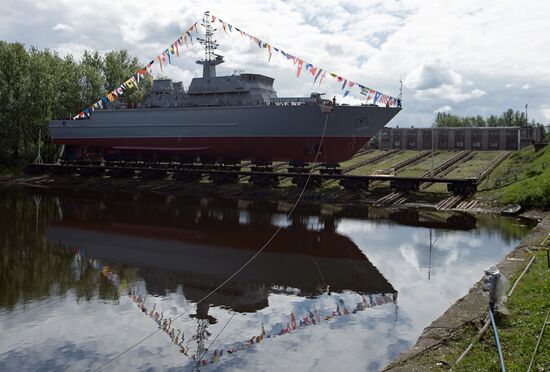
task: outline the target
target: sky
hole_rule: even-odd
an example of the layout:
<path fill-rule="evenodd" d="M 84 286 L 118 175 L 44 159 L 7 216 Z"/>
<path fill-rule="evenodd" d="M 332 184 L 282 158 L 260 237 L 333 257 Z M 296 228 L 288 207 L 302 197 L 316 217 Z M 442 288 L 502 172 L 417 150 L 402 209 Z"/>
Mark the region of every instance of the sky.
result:
<path fill-rule="evenodd" d="M 398 96 L 403 81 L 403 111 L 392 120 L 391 126 L 430 126 L 437 112 L 448 112 L 459 115 L 482 115 L 499 114 L 509 108 L 523 111 L 528 103 L 528 117 L 544 124 L 550 123 L 550 21 L 550 2 L 530 0 L 520 2 L 507 0 L 491 1 L 349 0 L 320 0 L 308 2 L 298 0 L 228 1 L 224 0 L 164 1 L 122 0 L 114 1 L 98 0 L 85 2 L 70 0 L 3 0 L 0 4 L 0 40 L 19 42 L 42 49 L 47 48 L 63 55 L 72 54 L 78 58 L 86 50 L 98 50 L 102 52 L 125 48 L 145 64 L 171 45 L 188 27 L 201 18 L 205 10 L 239 28 L 314 65 L 392 96 Z M 216 38 L 226 62 L 217 68 L 219 73 L 230 74 L 238 70 L 264 74 L 275 78 L 274 86 L 279 96 L 299 96 L 318 91 L 339 101 L 357 105 L 366 99 L 356 86 L 346 98 L 342 97 L 341 83 L 327 77 L 321 85 L 315 84 L 309 72 L 296 77 L 296 68 L 290 61 L 274 55 L 269 62 L 267 52 L 236 32 L 225 34 L 217 23 Z M 194 76 L 200 76 L 202 69 L 194 62 L 203 56 L 203 49 L 195 42 L 162 73 L 187 85 Z"/>

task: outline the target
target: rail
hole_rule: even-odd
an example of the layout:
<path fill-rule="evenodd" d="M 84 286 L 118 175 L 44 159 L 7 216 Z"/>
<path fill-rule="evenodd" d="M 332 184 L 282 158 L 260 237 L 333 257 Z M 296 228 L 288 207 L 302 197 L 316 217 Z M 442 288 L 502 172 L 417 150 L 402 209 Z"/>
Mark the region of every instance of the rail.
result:
<path fill-rule="evenodd" d="M 238 180 L 240 176 L 254 176 L 291 177 L 295 179 L 302 179 L 310 176 L 313 185 L 318 185 L 327 180 L 337 180 L 349 185 L 354 184 L 367 185 L 373 181 L 390 181 L 395 188 L 412 186 L 416 187 L 423 182 L 428 182 L 452 184 L 458 184 L 462 183 L 473 184 L 476 179 L 452 179 L 425 177 L 390 176 L 384 175 L 357 175 L 321 173 L 283 172 L 244 171 L 238 166 L 233 169 L 212 169 L 212 167 L 181 167 L 167 166 L 157 167 L 135 166 L 99 165 L 47 164 L 28 164 L 26 171 L 33 174 L 44 173 L 60 174 L 70 174 L 88 177 L 103 177 L 108 174 L 112 178 L 126 178 L 138 176 L 144 178 L 165 179 L 169 174 L 177 179 L 181 176 L 186 176 L 196 181 L 204 176 L 209 176 L 210 178 L 225 179 L 229 182 Z M 217 176 L 228 176 L 226 178 Z"/>

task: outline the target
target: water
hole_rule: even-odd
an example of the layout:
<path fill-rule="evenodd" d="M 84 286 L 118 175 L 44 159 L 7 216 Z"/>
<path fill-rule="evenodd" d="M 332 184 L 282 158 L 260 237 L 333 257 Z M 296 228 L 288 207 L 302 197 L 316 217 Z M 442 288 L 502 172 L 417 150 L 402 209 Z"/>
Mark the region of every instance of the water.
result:
<path fill-rule="evenodd" d="M 377 370 L 414 343 L 424 328 L 467 292 L 482 274 L 482 269 L 504 257 L 531 228 L 522 221 L 491 216 L 478 217 L 429 211 L 392 210 L 352 207 L 301 205 L 290 219 L 286 217 L 290 204 L 199 198 L 185 198 L 125 193 L 110 195 L 70 192 L 25 191 L 0 189 L 0 370 L 88 370 L 96 368 L 148 336 L 148 338 L 107 365 L 104 370 L 142 370 L 193 369 L 196 363 L 192 356 L 204 354 L 202 370 Z M 196 304 L 248 259 L 280 228 L 278 235 L 257 259 L 203 303 Z M 172 319 L 173 338 L 159 328 L 154 318 L 162 314 L 163 320 Z"/>

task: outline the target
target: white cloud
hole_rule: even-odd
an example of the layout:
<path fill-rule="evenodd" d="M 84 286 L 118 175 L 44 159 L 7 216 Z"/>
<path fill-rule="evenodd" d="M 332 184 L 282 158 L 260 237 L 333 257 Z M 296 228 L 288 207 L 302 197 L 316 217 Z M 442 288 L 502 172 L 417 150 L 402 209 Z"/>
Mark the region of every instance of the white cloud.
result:
<path fill-rule="evenodd" d="M 438 113 L 439 112 L 444 113 L 448 113 L 452 111 L 452 107 L 447 105 L 440 107 L 434 111 L 434 113 Z"/>
<path fill-rule="evenodd" d="M 462 85 L 464 82 L 463 78 L 459 74 L 452 70 L 447 65 L 440 63 L 422 63 L 408 73 L 405 79 L 404 83 L 407 87 L 418 90 L 422 90 L 438 88 L 444 85 Z"/>
<path fill-rule="evenodd" d="M 62 43 L 57 46 L 54 50 L 62 56 L 73 55 L 75 59 L 79 59 L 83 55 L 86 50 L 90 50 L 94 49 L 88 45 L 72 42 Z"/>
<path fill-rule="evenodd" d="M 526 90 L 531 88 L 531 85 L 529 84 L 524 84 L 522 87 L 522 89 Z"/>
<path fill-rule="evenodd" d="M 360 83 L 394 96 L 399 95 L 399 78 L 404 77 L 404 110 L 393 120 L 392 124 L 409 125 L 418 119 L 428 124 L 437 108 L 451 105 L 456 115 L 499 114 L 511 106 L 511 102 L 528 100 L 534 106 L 548 102 L 550 87 L 550 55 L 546 47 L 550 42 L 546 14 L 550 14 L 550 3 L 521 3 L 511 0 L 487 3 L 480 3 L 472 0 L 429 3 L 413 0 L 375 0 L 368 2 L 344 0 L 321 0 L 313 7 L 299 0 L 269 0 L 259 3 L 255 1 L 200 0 L 187 4 L 174 0 L 153 3 L 142 0 L 98 1 L 92 3 L 64 0 L 53 0 L 44 4 L 29 0 L 6 0 L 0 4 L 0 33 L 4 39 L 56 50 L 82 50 L 75 43 L 102 50 L 126 48 L 146 63 L 175 40 L 188 25 L 200 18 L 206 8 L 227 21 L 307 61 Z M 275 58 L 268 64 L 265 51 L 234 33 L 229 38 L 221 30 L 216 35 L 227 61 L 219 70 L 229 72 L 241 68 L 275 77 L 275 86 L 280 95 L 308 95 L 313 91 L 326 92 L 329 97 L 341 94 L 340 85 L 328 78 L 321 87 L 313 86 L 310 76 L 305 75 L 296 80 L 294 66 L 286 61 Z M 176 79 L 191 76 L 201 71 L 194 61 L 202 55 L 196 44 L 174 63 L 173 75 Z M 53 31 L 51 24 L 70 26 L 74 19 L 86 19 L 86 23 L 79 23 L 77 31 L 67 32 Z M 358 88 L 343 101 L 363 100 Z M 524 86 L 526 81 L 538 81 L 528 89 L 503 89 Z M 91 17 L 98 9 L 110 9 L 101 17 Z M 535 87 L 543 94 L 535 94 Z"/>
<path fill-rule="evenodd" d="M 543 116 L 546 120 L 550 120 L 550 106 L 546 105 L 544 105 L 541 107 L 541 111 Z"/>
<path fill-rule="evenodd" d="M 57 31 L 71 31 L 74 29 L 69 25 L 61 23 L 59 23 L 52 27 L 52 30 Z"/>

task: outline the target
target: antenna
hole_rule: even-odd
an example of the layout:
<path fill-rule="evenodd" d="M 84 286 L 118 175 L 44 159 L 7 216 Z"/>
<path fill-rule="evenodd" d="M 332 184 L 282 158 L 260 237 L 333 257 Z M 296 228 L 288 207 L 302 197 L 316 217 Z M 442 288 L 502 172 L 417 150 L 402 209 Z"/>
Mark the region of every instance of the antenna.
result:
<path fill-rule="evenodd" d="M 205 11 L 201 25 L 205 28 L 205 38 L 197 38 L 205 50 L 205 56 L 204 60 L 196 61 L 197 64 L 203 65 L 203 78 L 211 78 L 216 77 L 216 65 L 220 64 L 224 62 L 223 57 L 224 56 L 214 53 L 218 46 L 218 43 L 213 38 L 213 33 L 217 30 L 212 27 L 210 19 L 210 11 Z"/>
<path fill-rule="evenodd" d="M 216 40 L 213 39 L 213 33 L 217 30 L 212 27 L 210 19 L 210 11 L 205 11 L 201 25 L 205 28 L 205 38 L 197 38 L 205 50 L 205 61 L 212 61 L 216 59 L 215 57 L 216 55 L 214 52 L 217 48 L 219 46 Z"/>
<path fill-rule="evenodd" d="M 399 98 L 402 103 L 403 88 L 403 84 L 401 76 L 400 75 L 400 79 L 399 81 L 400 85 L 400 89 Z"/>

